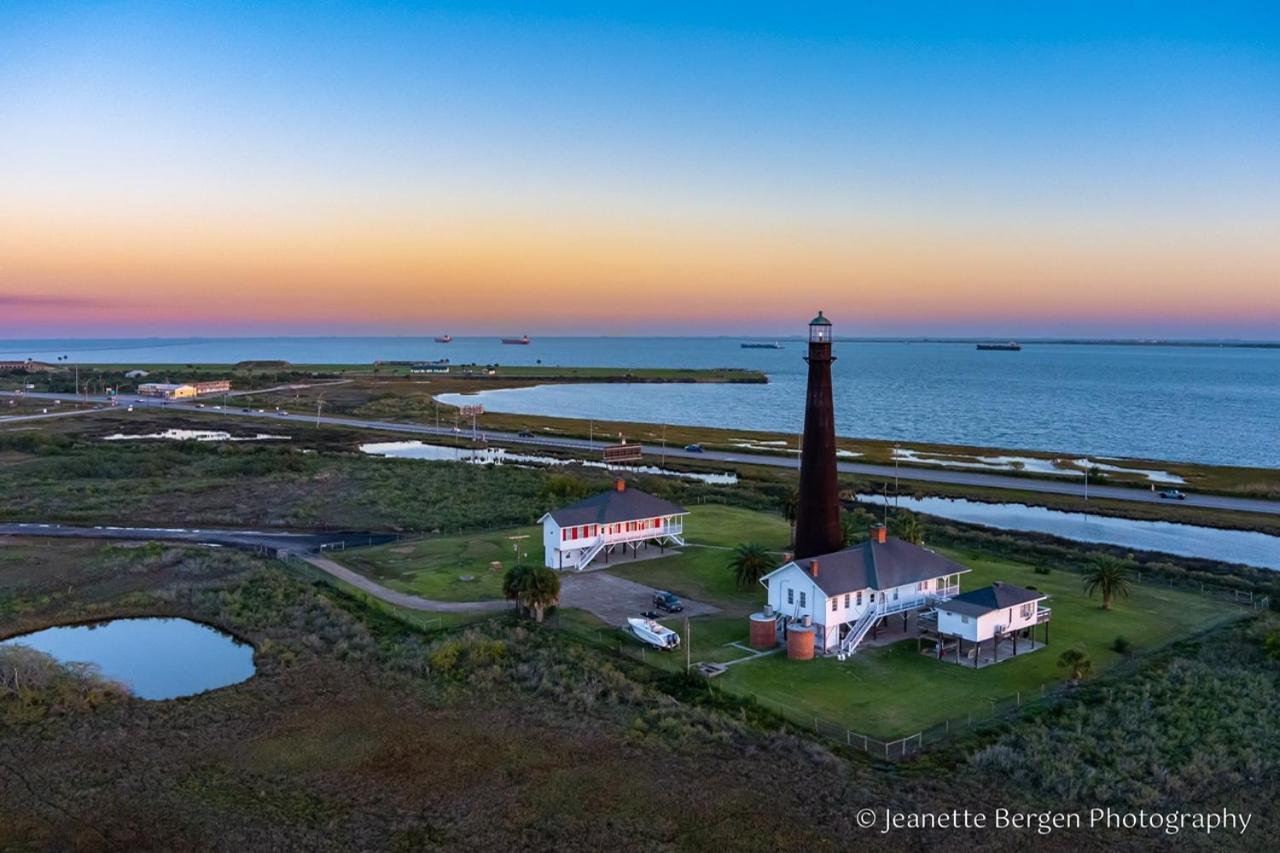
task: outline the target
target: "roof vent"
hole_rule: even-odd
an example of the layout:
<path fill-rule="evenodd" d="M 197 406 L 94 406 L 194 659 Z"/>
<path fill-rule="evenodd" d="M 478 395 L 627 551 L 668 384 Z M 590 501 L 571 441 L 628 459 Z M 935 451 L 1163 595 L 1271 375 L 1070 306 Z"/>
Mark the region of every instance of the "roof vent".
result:
<path fill-rule="evenodd" d="M 626 484 L 624 479 L 618 478 L 615 482 L 615 490 L 618 492 L 624 492 L 626 489 Z"/>

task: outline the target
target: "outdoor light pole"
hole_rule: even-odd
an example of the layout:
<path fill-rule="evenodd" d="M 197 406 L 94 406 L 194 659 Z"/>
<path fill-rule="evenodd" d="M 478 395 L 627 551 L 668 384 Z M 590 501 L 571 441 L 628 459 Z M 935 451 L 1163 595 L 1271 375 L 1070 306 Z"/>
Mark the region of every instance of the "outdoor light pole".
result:
<path fill-rule="evenodd" d="M 894 448 L 895 478 L 894 482 L 895 488 L 895 511 L 898 507 L 899 481 L 899 454 L 900 444 L 895 444 Z"/>

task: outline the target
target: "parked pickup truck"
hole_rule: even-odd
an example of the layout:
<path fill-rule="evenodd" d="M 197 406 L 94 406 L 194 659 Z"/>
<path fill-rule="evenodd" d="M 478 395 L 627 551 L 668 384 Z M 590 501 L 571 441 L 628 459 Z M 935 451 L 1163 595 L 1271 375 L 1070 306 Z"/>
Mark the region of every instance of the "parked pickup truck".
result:
<path fill-rule="evenodd" d="M 667 591 L 655 591 L 653 598 L 653 603 L 655 607 L 668 613 L 675 613 L 683 611 L 682 603 L 678 597 L 672 593 Z"/>

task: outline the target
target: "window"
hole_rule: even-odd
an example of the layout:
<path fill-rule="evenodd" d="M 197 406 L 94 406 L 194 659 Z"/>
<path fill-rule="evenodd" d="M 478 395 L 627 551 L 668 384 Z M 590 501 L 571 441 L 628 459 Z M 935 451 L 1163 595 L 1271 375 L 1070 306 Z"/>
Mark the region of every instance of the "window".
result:
<path fill-rule="evenodd" d="M 806 593 L 802 591 L 800 594 L 799 602 L 801 608 L 806 606 Z"/>
<path fill-rule="evenodd" d="M 1031 617 L 1033 612 L 1034 604 L 1028 603 L 1021 606 L 1021 615 L 1023 619 L 1027 619 Z"/>
<path fill-rule="evenodd" d="M 838 597 L 831 597 L 831 611 L 833 612 L 837 611 L 838 607 Z"/>
<path fill-rule="evenodd" d="M 856 605 L 861 607 L 863 602 L 863 595 L 860 589 L 856 594 Z"/>
<path fill-rule="evenodd" d="M 846 610 L 850 607 L 850 594 L 846 593 L 844 596 L 844 601 L 843 605 Z"/>
<path fill-rule="evenodd" d="M 969 617 L 966 615 L 962 615 L 961 618 L 961 622 L 965 624 L 969 624 Z"/>
<path fill-rule="evenodd" d="M 794 589 L 788 587 L 787 592 L 787 601 L 788 605 L 794 604 Z"/>
<path fill-rule="evenodd" d="M 899 597 L 899 590 L 895 587 L 892 594 L 892 599 L 896 601 Z"/>

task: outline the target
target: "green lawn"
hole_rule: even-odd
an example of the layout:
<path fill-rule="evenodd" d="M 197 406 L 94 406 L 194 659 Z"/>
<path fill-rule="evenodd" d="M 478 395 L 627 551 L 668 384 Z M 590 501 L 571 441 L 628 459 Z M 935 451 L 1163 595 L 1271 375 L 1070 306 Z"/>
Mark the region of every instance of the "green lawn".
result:
<path fill-rule="evenodd" d="M 737 665 L 715 682 L 720 687 L 785 705 L 805 714 L 816 714 L 861 733 L 885 739 L 907 736 L 945 720 L 990 710 L 992 700 L 1003 700 L 1019 692 L 1032 697 L 1064 680 L 1056 660 L 1069 646 L 1085 649 L 1099 673 L 1122 658 L 1109 647 L 1119 634 L 1129 639 L 1138 654 L 1240 616 L 1244 611 L 1200 596 L 1147 585 L 1136 585 L 1128 599 L 1119 599 L 1113 612 L 1102 611 L 1098 601 L 1082 595 L 1079 575 L 1058 569 L 1048 575 L 1035 574 L 1030 566 L 971 554 L 948 554 L 973 569 L 960 580 L 965 591 L 999 580 L 1038 587 L 1052 596 L 1047 605 L 1053 609 L 1049 647 L 978 670 L 917 653 L 915 641 L 906 641 L 887 648 L 865 649 L 846 662 L 825 658 L 807 662 L 791 661 L 780 654 Z"/>
<path fill-rule="evenodd" d="M 491 562 L 501 562 L 504 569 L 513 564 L 513 542 L 508 537 L 515 535 L 529 535 L 522 543 L 523 560 L 541 563 L 541 529 L 535 526 L 464 535 L 435 536 L 422 540 L 348 551 L 336 556 L 344 565 L 391 588 L 431 599 L 449 601 L 472 601 L 501 598 L 501 572 L 490 570 Z M 473 577 L 469 582 L 460 579 L 465 576 Z"/>
<path fill-rule="evenodd" d="M 613 574 L 697 600 L 714 604 L 728 613 L 743 615 L 757 609 L 763 600 L 763 586 L 741 591 L 736 587 L 732 574 L 727 567 L 732 548 L 745 542 L 756 541 L 780 553 L 788 546 L 790 534 L 788 523 L 779 515 L 717 505 L 694 506 L 685 523 L 685 539 L 690 545 L 680 554 L 663 559 L 646 561 L 608 570 Z"/>

